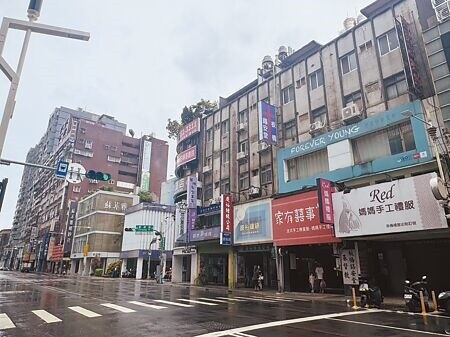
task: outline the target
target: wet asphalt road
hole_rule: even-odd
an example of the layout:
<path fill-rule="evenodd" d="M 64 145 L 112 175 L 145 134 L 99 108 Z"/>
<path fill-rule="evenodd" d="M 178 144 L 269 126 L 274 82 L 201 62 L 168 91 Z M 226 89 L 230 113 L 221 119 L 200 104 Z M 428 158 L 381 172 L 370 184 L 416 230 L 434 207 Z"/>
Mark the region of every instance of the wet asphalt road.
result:
<path fill-rule="evenodd" d="M 450 318 L 442 315 L 423 315 L 381 310 L 353 310 L 340 303 L 290 298 L 288 294 L 282 297 L 273 295 L 261 297 L 260 292 L 253 295 L 225 295 L 194 288 L 163 286 L 152 283 L 125 279 L 77 278 L 7 272 L 0 272 L 0 336 L 66 337 L 77 336 L 89 337 L 116 336 L 160 336 L 164 337 L 181 336 L 218 336 L 261 337 L 308 336 L 446 336 L 450 335 Z"/>

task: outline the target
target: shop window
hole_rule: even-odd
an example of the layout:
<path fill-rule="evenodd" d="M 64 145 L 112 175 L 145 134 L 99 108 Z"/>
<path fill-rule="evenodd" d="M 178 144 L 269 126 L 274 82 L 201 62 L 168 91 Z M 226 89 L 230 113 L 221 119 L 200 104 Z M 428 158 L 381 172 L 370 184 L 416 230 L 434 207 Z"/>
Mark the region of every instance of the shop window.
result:
<path fill-rule="evenodd" d="M 322 70 L 317 70 L 319 71 L 316 71 L 310 75 L 309 74 L 310 90 L 313 90 L 323 85 L 323 75 Z"/>
<path fill-rule="evenodd" d="M 389 100 L 397 97 L 407 92 L 408 88 L 407 83 L 405 79 L 404 72 L 397 74 L 388 78 L 384 80 L 385 91 L 386 97 Z"/>
<path fill-rule="evenodd" d="M 297 127 L 295 118 L 287 122 L 283 125 L 284 128 L 284 139 L 287 140 L 296 137 L 297 133 L 296 127 Z"/>
<path fill-rule="evenodd" d="M 297 180 L 310 177 L 325 172 L 329 171 L 328 156 L 327 149 L 323 149 L 306 155 L 294 158 L 287 160 L 288 174 L 288 181 Z"/>
<path fill-rule="evenodd" d="M 382 56 L 397 48 L 398 48 L 399 44 L 396 31 L 394 28 L 386 33 L 377 38 L 380 56 Z"/>
<path fill-rule="evenodd" d="M 342 57 L 341 57 L 340 61 L 341 63 L 341 67 L 342 73 L 343 75 L 357 69 L 357 65 L 355 52 L 352 52 L 348 54 Z"/>

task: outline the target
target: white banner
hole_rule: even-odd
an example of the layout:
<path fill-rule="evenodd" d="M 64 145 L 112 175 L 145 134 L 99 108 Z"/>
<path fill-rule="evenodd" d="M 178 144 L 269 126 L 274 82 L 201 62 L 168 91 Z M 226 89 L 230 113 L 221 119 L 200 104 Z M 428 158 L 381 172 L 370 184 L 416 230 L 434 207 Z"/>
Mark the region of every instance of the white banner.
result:
<path fill-rule="evenodd" d="M 333 199 L 335 230 L 337 237 L 348 237 L 392 233 L 444 228 L 448 228 L 443 208 L 439 204 L 432 194 L 429 181 L 436 176 L 435 172 L 423 175 L 365 187 L 352 190 L 348 193 L 341 192 L 333 193 Z"/>
<path fill-rule="evenodd" d="M 342 249 L 341 254 L 341 264 L 343 279 L 343 285 L 357 285 L 359 282 L 359 269 L 358 262 L 356 256 L 356 249 Z"/>

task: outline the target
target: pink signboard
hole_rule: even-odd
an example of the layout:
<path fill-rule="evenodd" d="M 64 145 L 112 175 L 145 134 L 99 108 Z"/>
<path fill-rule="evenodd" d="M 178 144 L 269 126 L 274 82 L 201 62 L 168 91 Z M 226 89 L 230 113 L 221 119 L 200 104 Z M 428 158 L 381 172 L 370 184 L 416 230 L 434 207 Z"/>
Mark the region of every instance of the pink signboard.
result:
<path fill-rule="evenodd" d="M 334 217 L 332 199 L 332 194 L 334 190 L 333 186 L 331 181 L 322 178 L 318 178 L 317 181 L 318 191 L 320 218 L 320 223 L 330 224 L 334 224 Z"/>
<path fill-rule="evenodd" d="M 180 153 L 176 156 L 176 166 L 177 168 L 197 158 L 197 155 L 196 146 L 194 146 Z"/>
<path fill-rule="evenodd" d="M 180 130 L 178 136 L 178 143 L 179 143 L 185 139 L 186 139 L 192 135 L 197 133 L 200 132 L 200 118 L 197 118 L 186 125 L 182 128 Z"/>

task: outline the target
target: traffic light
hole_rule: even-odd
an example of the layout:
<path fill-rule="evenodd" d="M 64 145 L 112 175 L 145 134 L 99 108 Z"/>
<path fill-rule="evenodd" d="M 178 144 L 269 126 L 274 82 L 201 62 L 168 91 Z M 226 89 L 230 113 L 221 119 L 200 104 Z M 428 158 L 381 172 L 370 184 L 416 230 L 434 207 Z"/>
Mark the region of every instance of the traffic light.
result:
<path fill-rule="evenodd" d="M 125 228 L 124 230 L 127 232 L 134 231 L 134 229 L 132 228 Z"/>
<path fill-rule="evenodd" d="M 103 181 L 107 181 L 111 180 L 111 174 L 108 173 L 98 172 L 94 170 L 89 170 L 86 174 L 86 178 L 94 180 Z"/>
<path fill-rule="evenodd" d="M 2 206 L 5 194 L 6 188 L 8 182 L 8 178 L 4 178 L 0 183 L 0 212 L 2 207 Z"/>

